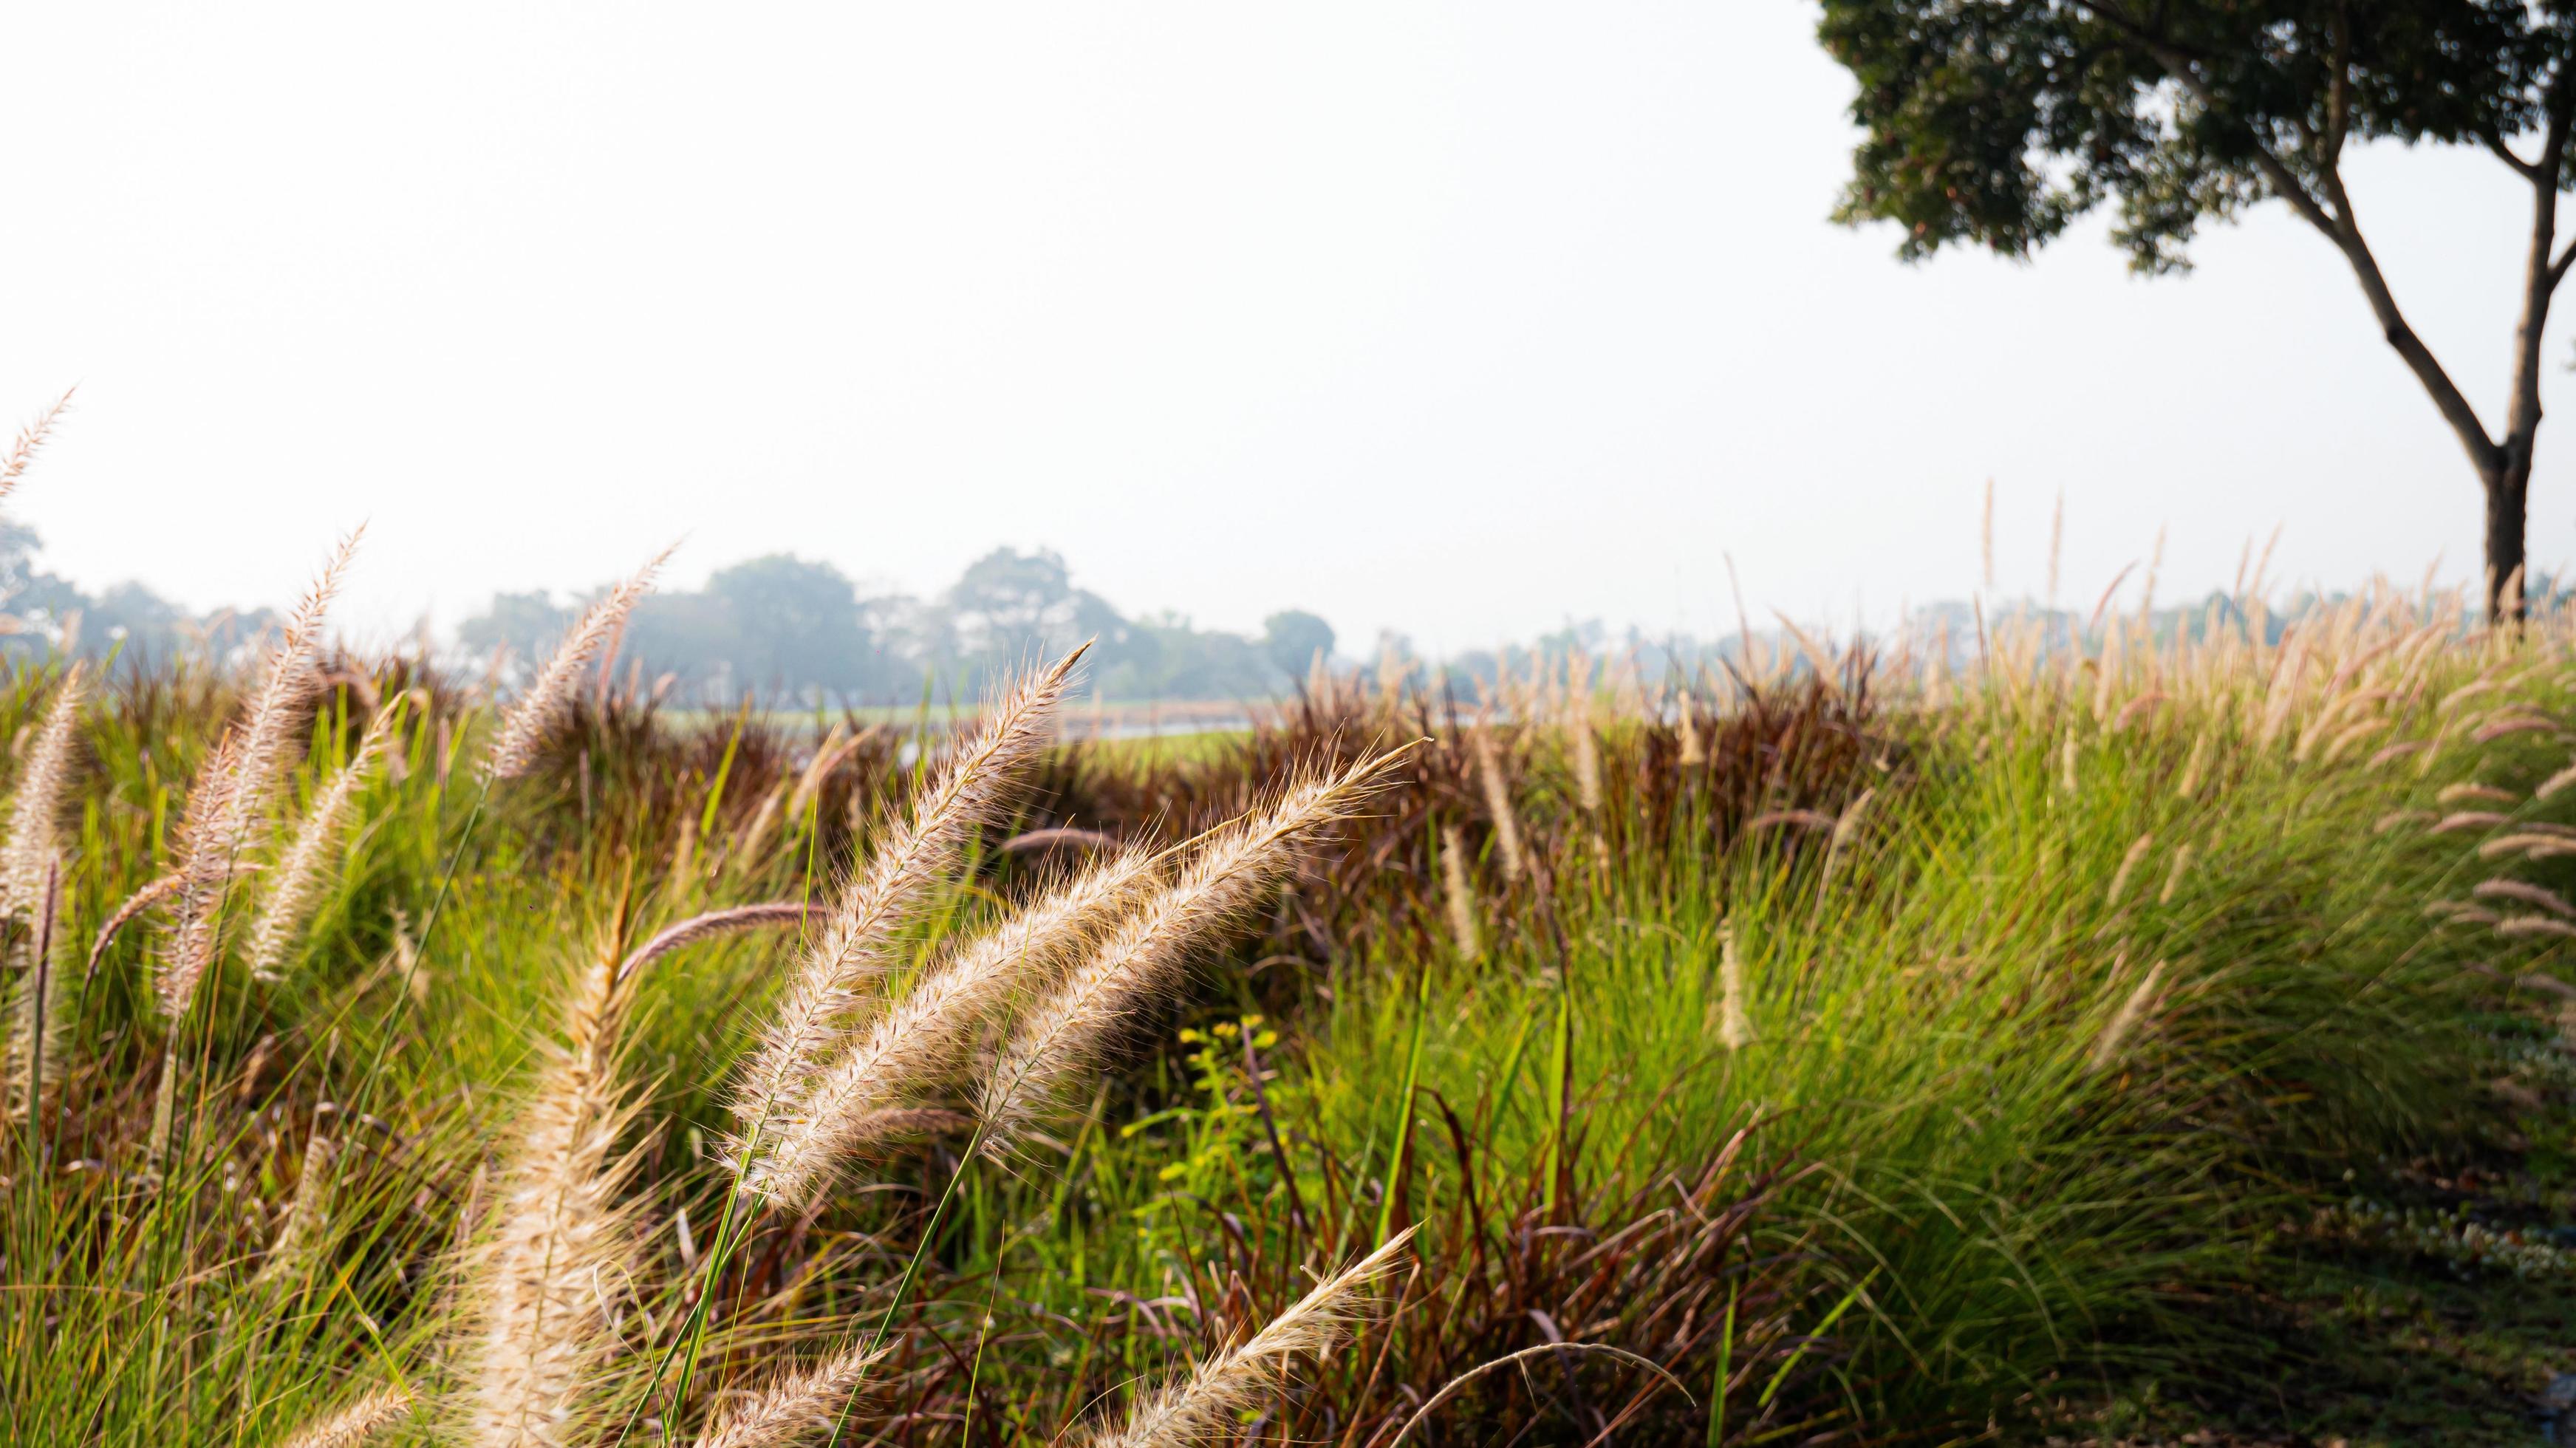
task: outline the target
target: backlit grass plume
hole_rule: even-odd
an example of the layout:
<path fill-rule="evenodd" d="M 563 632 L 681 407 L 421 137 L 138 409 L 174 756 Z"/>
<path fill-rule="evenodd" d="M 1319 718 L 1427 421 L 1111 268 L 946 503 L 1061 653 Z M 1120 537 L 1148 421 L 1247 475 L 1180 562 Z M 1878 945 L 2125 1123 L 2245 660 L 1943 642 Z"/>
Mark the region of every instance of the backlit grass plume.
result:
<path fill-rule="evenodd" d="M 634 607 L 652 587 L 654 579 L 678 545 L 672 545 L 591 605 L 514 703 L 504 712 L 485 766 L 486 778 L 495 783 L 523 776 L 531 768 L 547 742 L 570 716 L 583 667 L 621 630 Z"/>
<path fill-rule="evenodd" d="M 697 1448 L 774 1448 L 831 1428 L 838 1422 L 855 1387 L 892 1349 L 853 1346 L 842 1349 L 817 1366 L 787 1373 L 717 1415 L 697 1441 Z"/>
<path fill-rule="evenodd" d="M 1287 874 L 1321 833 L 1356 809 L 1405 755 L 1400 750 L 1368 757 L 1336 776 L 1311 778 L 1288 789 L 1268 810 L 1221 831 L 1200 847 L 1175 879 L 1139 906 L 1063 982 L 1023 1015 L 980 1092 L 986 1151 L 1000 1151 L 1024 1129 L 1034 1114 L 1074 1073 L 1097 1062 L 1119 1026 L 1139 1007 L 1159 997 L 1190 953 L 1207 935 L 1259 901 L 1264 889 Z"/>
<path fill-rule="evenodd" d="M 1510 792 L 1501 768 L 1497 749 L 1490 728 L 1480 727 L 1474 731 L 1473 744 L 1479 786 L 1491 818 L 1495 844 L 1507 882 L 1519 882 L 1526 870 L 1525 851 Z"/>
<path fill-rule="evenodd" d="M 251 833 L 301 731 L 304 714 L 319 688 L 316 658 L 328 610 L 363 533 L 363 527 L 346 536 L 297 607 L 270 652 L 244 722 L 210 753 L 190 794 L 180 856 L 177 914 L 156 983 L 163 1012 L 174 1021 L 185 1015 L 217 953 L 226 899 Z"/>
<path fill-rule="evenodd" d="M 355 1448 L 412 1411 L 413 1394 L 404 1388 L 385 1388 L 369 1393 L 339 1411 L 318 1420 L 286 1439 L 283 1448 Z"/>
<path fill-rule="evenodd" d="M 1340 1346 L 1373 1287 L 1389 1274 L 1414 1233 L 1408 1227 L 1356 1263 L 1323 1282 L 1275 1318 L 1250 1339 L 1200 1362 L 1187 1380 L 1161 1389 L 1134 1410 L 1119 1429 L 1090 1439 L 1095 1448 L 1180 1448 L 1236 1430 L 1236 1415 L 1279 1387 L 1283 1378 L 1299 1359 L 1320 1361 Z"/>
<path fill-rule="evenodd" d="M 0 909 L 23 920 L 32 919 L 56 845 L 57 826 L 72 771 L 87 680 L 85 666 L 76 662 L 66 670 L 19 771 L 5 843 L 0 843 Z"/>
<path fill-rule="evenodd" d="M 253 977 L 266 983 L 279 980 L 289 951 L 310 910 L 332 846 L 359 790 L 386 745 L 395 711 L 383 708 L 375 716 L 352 755 L 313 802 L 268 881 L 266 893 L 250 939 L 250 964 Z"/>
<path fill-rule="evenodd" d="M 73 390 L 67 391 L 21 430 L 5 457 L 0 457 L 0 498 L 5 498 L 17 485 L 50 436 L 53 429 L 71 403 Z"/>
<path fill-rule="evenodd" d="M 608 1295 L 630 1281 L 635 1254 L 633 1217 L 617 1200 L 634 1160 L 617 1149 L 633 1110 L 619 1080 L 617 1028 L 622 1002 L 616 958 L 605 953 L 581 969 L 566 1005 L 560 1036 L 506 1147 L 490 1231 L 469 1260 L 462 1298 L 465 1438 L 477 1448 L 514 1448 L 586 1441 L 618 1358 Z"/>
<path fill-rule="evenodd" d="M 65 983 L 73 978 L 62 968 L 64 958 L 59 857 L 50 858 L 37 885 L 34 909 L 25 923 L 19 966 L 8 993 L 6 1061 L 6 1103 L 11 1121 L 23 1121 L 36 1111 L 61 1067 L 62 1048 L 69 1035 L 71 994 Z"/>
<path fill-rule="evenodd" d="M 974 831 L 993 819 L 1024 767 L 1043 747 L 1068 680 L 1087 645 L 1009 690 L 970 742 L 954 754 L 920 798 L 911 818 L 845 883 L 826 931 L 799 967 L 743 1078 L 735 1103 L 744 1148 L 758 1154 L 770 1132 L 795 1119 L 847 1017 L 860 1002 L 862 990 L 880 980 L 896 963 L 895 937 L 939 883 L 954 872 Z"/>
<path fill-rule="evenodd" d="M 821 1173 L 899 1123 L 895 1111 L 929 1089 L 945 1084 L 963 1067 L 974 1027 L 1050 989 L 1066 963 L 1130 906 L 1150 877 L 1152 858 L 1140 850 L 1114 856 L 954 951 L 814 1079 L 796 1118 L 773 1136 L 747 1176 L 751 1188 L 778 1203 L 797 1201 Z"/>

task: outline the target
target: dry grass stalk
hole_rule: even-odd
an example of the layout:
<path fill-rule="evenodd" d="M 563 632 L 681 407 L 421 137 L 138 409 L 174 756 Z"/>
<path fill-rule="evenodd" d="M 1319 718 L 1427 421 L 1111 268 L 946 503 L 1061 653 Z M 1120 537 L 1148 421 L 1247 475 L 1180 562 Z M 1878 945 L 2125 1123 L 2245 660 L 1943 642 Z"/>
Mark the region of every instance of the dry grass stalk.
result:
<path fill-rule="evenodd" d="M 2108 888 L 2105 904 L 2105 909 L 2116 908 L 2122 898 L 2132 874 L 2153 845 L 2153 832 L 2142 832 L 2127 850 Z"/>
<path fill-rule="evenodd" d="M 466 1437 L 479 1448 L 513 1448 L 587 1441 L 604 1382 L 618 1360 L 606 1294 L 627 1280 L 636 1253 L 634 1224 L 615 1200 L 634 1159 L 618 1156 L 617 1141 L 632 1112 L 617 1069 L 618 976 L 614 959 L 604 958 L 583 968 L 566 1007 L 561 1040 L 516 1123 L 503 1158 L 489 1236 L 471 1255 L 463 1298 Z"/>
<path fill-rule="evenodd" d="M 1735 929 L 1731 921 L 1722 925 L 1719 933 L 1721 994 L 1719 1040 L 1730 1052 L 1743 1049 L 1755 1039 L 1747 1011 L 1745 973 L 1738 947 Z"/>
<path fill-rule="evenodd" d="M 836 1425 L 851 1394 L 867 1373 L 892 1350 L 883 1346 L 872 1351 L 852 1345 L 813 1367 L 782 1374 L 744 1401 L 718 1414 L 697 1441 L 697 1448 L 774 1448 Z"/>
<path fill-rule="evenodd" d="M 2099 1037 L 2089 1059 L 2088 1070 L 2096 1074 L 2116 1063 L 2125 1041 L 2152 1000 L 2166 963 L 2159 959 L 2152 965 L 2144 978 L 2125 1000 Z"/>
<path fill-rule="evenodd" d="M 65 393 L 21 430 L 5 458 L 0 460 L 0 500 L 12 492 L 48 439 L 53 429 L 70 405 L 75 389 L 68 389 Z"/>
<path fill-rule="evenodd" d="M 355 751 L 311 805 L 270 879 L 267 892 L 252 932 L 250 950 L 252 977 L 265 983 L 278 980 L 288 952 L 311 907 L 330 850 L 362 784 L 389 739 L 394 710 L 378 710 Z"/>
<path fill-rule="evenodd" d="M 1020 770 L 1043 747 L 1065 688 L 1087 644 L 1008 692 L 975 739 L 951 759 L 916 805 L 912 819 L 844 887 L 824 936 L 803 961 L 734 1098 L 743 1149 L 756 1151 L 777 1123 L 794 1121 L 802 1112 L 802 1099 L 846 1017 L 860 1002 L 860 991 L 884 977 L 895 965 L 895 936 L 937 884 L 954 871 L 974 830 L 995 820 Z"/>
<path fill-rule="evenodd" d="M 306 1426 L 285 1441 L 283 1448 L 354 1448 L 411 1411 L 414 1399 L 409 1389 L 396 1387 L 375 1390 L 335 1413 Z"/>
<path fill-rule="evenodd" d="M 1481 961 L 1483 954 L 1477 917 L 1477 904 L 1468 872 L 1467 857 L 1462 831 L 1454 824 L 1442 828 L 1442 862 L 1445 906 L 1454 946 L 1461 959 L 1472 962 Z"/>
<path fill-rule="evenodd" d="M 675 543 L 591 605 L 516 702 L 504 713 L 484 768 L 487 779 L 495 783 L 523 776 L 532 767 L 545 744 L 570 715 L 585 666 L 621 630 L 635 605 L 651 589 L 655 577 L 676 548 Z"/>
<path fill-rule="evenodd" d="M 268 657 L 261 682 L 242 727 L 218 745 L 201 769 L 188 801 L 179 870 L 178 910 L 157 983 L 162 1010 L 174 1021 L 186 1015 L 198 985 L 216 958 L 226 900 L 247 842 L 302 727 L 304 713 L 319 687 L 316 665 L 323 623 L 364 529 L 349 533 L 299 604 Z"/>
<path fill-rule="evenodd" d="M 1321 1361 L 1342 1344 L 1370 1289 L 1388 1275 L 1413 1234 L 1409 1227 L 1350 1267 L 1323 1282 L 1275 1318 L 1251 1339 L 1200 1362 L 1187 1380 L 1160 1390 L 1139 1405 L 1117 1431 L 1092 1437 L 1094 1448 L 1179 1448 L 1234 1430 L 1236 1414 L 1276 1389 L 1299 1358 Z"/>
<path fill-rule="evenodd" d="M 1401 750 L 1364 759 L 1336 777 L 1311 779 L 1287 789 L 1271 809 L 1217 833 L 1202 845 L 1177 878 L 1131 912 L 1067 979 L 1023 1015 L 980 1094 L 979 1113 L 987 1127 L 986 1149 L 997 1153 L 1015 1139 L 1044 1101 L 1081 1068 L 1098 1060 L 1114 1032 L 1135 1009 L 1157 996 L 1200 939 L 1258 901 L 1264 888 L 1288 873 L 1314 838 L 1356 808 L 1403 757 Z"/>
<path fill-rule="evenodd" d="M 1495 843 L 1506 880 L 1515 884 L 1524 877 L 1527 867 L 1521 833 L 1490 728 L 1479 727 L 1474 733 L 1474 750 L 1479 783 L 1492 823 Z"/>
<path fill-rule="evenodd" d="M 5 843 L 0 843 L 0 911 L 32 920 L 55 849 L 58 820 L 72 772 L 86 682 L 85 666 L 76 662 L 66 670 L 19 772 Z"/>
<path fill-rule="evenodd" d="M 953 1078 L 962 1067 L 976 1027 L 1053 986 L 1067 964 L 1127 910 L 1151 881 L 1155 858 L 1141 850 L 1116 854 L 955 951 L 869 1027 L 864 1037 L 801 1087 L 801 1111 L 771 1136 L 746 1173 L 746 1186 L 775 1203 L 798 1201 L 826 1173 L 893 1123 L 885 1114 Z"/>

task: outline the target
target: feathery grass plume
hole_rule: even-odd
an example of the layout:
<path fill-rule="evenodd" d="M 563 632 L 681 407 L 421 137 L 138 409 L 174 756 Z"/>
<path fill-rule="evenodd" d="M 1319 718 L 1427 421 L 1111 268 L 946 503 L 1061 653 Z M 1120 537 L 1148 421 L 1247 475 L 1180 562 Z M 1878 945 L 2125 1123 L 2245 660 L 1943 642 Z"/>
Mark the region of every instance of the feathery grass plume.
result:
<path fill-rule="evenodd" d="M 2153 832 L 2142 832 L 2126 851 L 2107 890 L 2105 909 L 2116 908 L 2133 873 L 2153 844 Z"/>
<path fill-rule="evenodd" d="M 5 843 L 0 843 L 0 911 L 32 919 L 54 853 L 58 819 L 72 770 L 86 682 L 85 665 L 75 662 L 64 673 L 18 775 Z"/>
<path fill-rule="evenodd" d="M 994 819 L 1025 765 L 1042 749 L 1061 698 L 1088 642 L 1007 692 L 974 739 L 954 755 L 917 802 L 911 820 L 847 880 L 824 935 L 800 966 L 737 1091 L 733 1107 L 745 1133 L 737 1146 L 755 1153 L 776 1123 L 794 1119 L 843 1017 L 858 1003 L 859 989 L 879 979 L 895 965 L 893 937 L 940 880 L 955 870 L 972 831 Z"/>
<path fill-rule="evenodd" d="M 2065 793 L 2072 795 L 2078 791 L 2080 782 L 2078 769 L 2079 747 L 2075 731 L 2071 722 L 2064 734 L 2060 752 L 2060 784 Z"/>
<path fill-rule="evenodd" d="M 1455 824 L 1442 827 L 1442 862 L 1445 904 L 1454 945 L 1461 958 L 1470 962 L 1481 961 L 1483 954 L 1478 926 L 1476 902 L 1467 868 L 1467 855 L 1461 830 Z"/>
<path fill-rule="evenodd" d="M 414 1399 L 408 1388 L 384 1388 L 365 1395 L 347 1407 L 304 1428 L 285 1441 L 284 1448 L 356 1448 L 377 1432 L 411 1411 Z"/>
<path fill-rule="evenodd" d="M 1746 1008 L 1746 981 L 1733 921 L 1722 923 L 1719 931 L 1721 1003 L 1719 1040 L 1730 1051 L 1741 1050 L 1755 1039 Z"/>
<path fill-rule="evenodd" d="M 361 785 L 387 743 L 395 710 L 379 709 L 354 752 L 310 806 L 291 843 L 270 876 L 265 897 L 251 934 L 250 967 L 253 978 L 268 984 L 279 980 L 286 956 L 309 911 L 331 847 Z"/>
<path fill-rule="evenodd" d="M 1322 1361 L 1343 1343 L 1371 1288 L 1387 1276 L 1414 1233 L 1409 1227 L 1342 1272 L 1324 1281 L 1242 1344 L 1226 1349 L 1198 1364 L 1188 1379 L 1159 1390 L 1134 1409 L 1120 1429 L 1090 1438 L 1091 1448 L 1180 1448 L 1234 1430 L 1236 1414 L 1276 1388 L 1299 1358 Z"/>
<path fill-rule="evenodd" d="M 2571 784 L 2576 784 L 2576 762 L 2554 773 L 2533 790 L 2533 799 L 2544 801 Z"/>
<path fill-rule="evenodd" d="M 825 914 L 824 906 L 788 901 L 739 906 L 704 913 L 670 926 L 630 953 L 617 969 L 620 980 L 628 978 L 661 956 L 719 936 L 760 928 L 800 925 Z"/>
<path fill-rule="evenodd" d="M 2176 797 L 2186 800 L 2193 798 L 2198 792 L 2214 740 L 2214 726 L 2205 726 L 2197 738 L 2176 786 Z"/>
<path fill-rule="evenodd" d="M 2098 1074 L 2116 1062 L 2123 1044 L 2152 999 L 2166 963 L 2159 959 L 2150 968 L 2146 975 L 2119 1008 L 2098 1039 L 2090 1056 L 2087 1070 Z"/>
<path fill-rule="evenodd" d="M 4 499 L 17 485 L 48 439 L 54 427 L 69 406 L 76 389 L 67 389 L 65 393 L 21 430 L 5 458 L 0 460 L 0 499 Z"/>
<path fill-rule="evenodd" d="M 799 1113 L 771 1135 L 744 1175 L 747 1187 L 773 1203 L 797 1202 L 822 1175 L 893 1123 L 885 1114 L 961 1071 L 976 1026 L 1053 987 L 1072 958 L 1093 945 L 1151 882 L 1156 860 L 1148 852 L 1128 849 L 1109 858 L 956 950 L 867 1028 L 863 1038 L 814 1075 L 802 1089 Z"/>
<path fill-rule="evenodd" d="M 465 1437 L 478 1448 L 514 1448 L 586 1441 L 617 1355 L 606 1294 L 629 1279 L 638 1250 L 632 1217 L 616 1200 L 636 1158 L 619 1155 L 617 1141 L 635 1109 L 619 1079 L 617 1030 L 622 1007 L 616 959 L 604 955 L 582 969 L 567 1000 L 559 1041 L 548 1041 L 551 1058 L 513 1126 L 502 1164 L 489 1234 L 470 1256 L 462 1297 Z"/>
<path fill-rule="evenodd" d="M 1685 697 L 1679 713 L 1679 765 L 1686 770 L 1702 765 L 1706 758 L 1705 749 L 1696 714 L 1689 698 Z"/>
<path fill-rule="evenodd" d="M 1024 1014 L 980 1091 L 979 1112 L 987 1127 L 984 1149 L 997 1153 L 1018 1136 L 1041 1104 L 1078 1069 L 1099 1057 L 1109 1037 L 1131 1012 L 1157 995 L 1200 939 L 1258 901 L 1264 888 L 1286 874 L 1320 833 L 1347 815 L 1384 783 L 1406 749 L 1368 757 L 1334 777 L 1311 777 L 1288 788 L 1266 812 L 1228 827 L 1203 844 L 1177 878 L 1131 912 L 1060 986 Z"/>
<path fill-rule="evenodd" d="M 242 726 L 220 743 L 202 768 L 188 800 L 177 913 L 157 983 L 163 1012 L 174 1021 L 186 1015 L 199 983 L 216 957 L 225 902 L 246 844 L 301 729 L 303 714 L 320 687 L 316 666 L 323 623 L 364 530 L 362 526 L 347 534 L 296 608 L 267 659 L 262 679 Z"/>
<path fill-rule="evenodd" d="M 1521 834 L 1490 729 L 1480 726 L 1473 733 L 1475 759 L 1480 787 L 1492 822 L 1495 842 L 1506 881 L 1517 883 L 1527 871 Z"/>
<path fill-rule="evenodd" d="M 2496 919 L 2492 927 L 2500 934 L 2510 937 L 2550 936 L 2560 938 L 2576 938 L 2576 926 L 2565 921 L 2542 915 L 2522 915 Z"/>
<path fill-rule="evenodd" d="M 299 1269 L 313 1239 L 323 1225 L 328 1178 L 337 1149 L 318 1124 L 308 1139 L 296 1186 L 254 1281 L 262 1283 L 285 1280 Z"/>
<path fill-rule="evenodd" d="M 1602 772 L 1597 740 L 1589 709 L 1578 707 L 1568 722 L 1578 804 L 1585 814 L 1597 819 L 1603 808 Z"/>
<path fill-rule="evenodd" d="M 2180 889 L 2195 847 L 2187 841 L 2178 848 L 2174 856 L 2166 879 L 2158 896 L 2159 905 L 2170 905 Z"/>
<path fill-rule="evenodd" d="M 697 1440 L 697 1448 L 775 1448 L 836 1425 L 847 1400 L 868 1371 L 892 1351 L 891 1345 L 872 1350 L 853 1345 L 837 1352 L 817 1366 L 781 1374 L 742 1402 L 717 1414 Z"/>
<path fill-rule="evenodd" d="M 591 605 L 514 704 L 505 711 L 483 770 L 488 781 L 497 783 L 523 776 L 532 767 L 545 744 L 570 716 L 582 673 L 589 660 L 620 631 L 635 605 L 652 588 L 654 579 L 678 545 L 674 543 Z"/>
<path fill-rule="evenodd" d="M 2539 885 L 2523 881 L 2499 878 L 2482 882 L 2473 888 L 2472 893 L 2476 897 L 2511 899 L 2538 906 L 2564 918 L 2576 919 L 2576 905 L 2572 905 L 2563 897 Z"/>
<path fill-rule="evenodd" d="M 26 1121 L 39 1107 L 48 1085 L 61 1074 L 59 1064 L 70 1027 L 68 976 L 61 968 L 60 861 L 50 856 L 38 883 L 34 909 L 27 925 L 20 967 L 10 989 L 6 1054 L 7 1108 L 11 1121 Z"/>
<path fill-rule="evenodd" d="M 241 735 L 228 731 L 208 753 L 190 787 L 181 817 L 174 900 L 177 910 L 155 979 L 157 998 L 165 1015 L 176 1021 L 193 1000 L 197 983 L 214 956 L 221 900 L 235 870 L 238 842 L 231 841 L 229 830 L 238 812 L 233 801 L 248 788 L 240 770 Z"/>

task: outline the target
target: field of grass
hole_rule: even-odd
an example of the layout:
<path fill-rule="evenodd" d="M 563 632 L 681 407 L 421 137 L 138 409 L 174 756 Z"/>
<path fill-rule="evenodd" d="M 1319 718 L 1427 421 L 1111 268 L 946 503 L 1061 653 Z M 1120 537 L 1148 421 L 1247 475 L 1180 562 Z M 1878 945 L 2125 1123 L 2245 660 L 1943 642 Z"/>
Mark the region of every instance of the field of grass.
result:
<path fill-rule="evenodd" d="M 0 687 L 18 780 L 0 880 L 8 927 L 8 1127 L 0 1155 L 0 1433 L 22 1443 L 1414 1443 L 2529 1440 L 2552 1377 L 2574 1366 L 2576 1014 L 2567 861 L 2576 857 L 2576 620 L 2476 630 L 2455 605 L 2378 593 L 2274 625 L 2236 608 L 2188 631 L 2099 616 L 2077 646 L 2007 622 L 1972 649 L 1785 655 L 1685 689 L 1572 666 L 1471 703 L 1324 681 L 1241 735 L 1049 744 L 1047 675 L 976 719 L 670 720 L 577 635 L 564 666 L 496 699 L 402 660 L 335 657 L 291 633 L 251 671 L 18 669 Z"/>

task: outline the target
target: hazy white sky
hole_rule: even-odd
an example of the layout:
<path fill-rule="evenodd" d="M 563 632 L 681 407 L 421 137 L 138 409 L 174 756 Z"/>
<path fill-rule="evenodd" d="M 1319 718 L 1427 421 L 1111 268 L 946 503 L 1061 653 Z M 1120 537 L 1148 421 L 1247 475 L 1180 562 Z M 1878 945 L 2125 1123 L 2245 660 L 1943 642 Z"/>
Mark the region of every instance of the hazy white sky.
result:
<path fill-rule="evenodd" d="M 2275 572 L 2332 583 L 2477 565 L 2476 490 L 2456 445 L 2376 332 L 2336 257 L 2276 208 L 2205 239 L 2189 280 L 2133 281 L 2094 227 L 2026 266 L 1963 254 L 1903 267 L 1887 230 L 1848 232 L 1824 220 L 1846 168 L 1848 80 L 1816 48 L 1805 3 L 1360 5 L 481 6 L 8 6 L 0 131 L 13 141 L 0 253 L 0 408 L 24 415 L 76 380 L 80 411 L 12 506 L 44 534 L 51 566 L 89 585 L 135 575 L 194 605 L 284 601 L 344 526 L 373 524 L 349 613 L 372 628 L 461 617 L 496 589 L 597 583 L 685 533 L 679 580 L 761 551 L 824 556 L 860 578 L 927 592 L 993 545 L 1052 546 L 1117 605 L 1246 629 L 1280 606 L 1314 607 L 1356 642 L 1389 625 L 1450 650 L 1592 617 L 1657 629 L 1731 626 L 1722 551 L 1757 604 L 1842 619 L 1973 588 L 1979 489 L 1997 480 L 2004 587 L 2039 588 L 2052 497 L 2067 494 L 2067 592 L 2089 594 L 2171 524 L 2166 595 L 2228 580 L 2244 539 L 2289 524 Z M 2501 406 L 2523 204 L 2519 184 L 2483 155 L 2372 151 L 2355 168 L 2364 219 L 2416 321 L 2483 408 Z M 2536 562 L 2576 555 L 2576 422 L 2544 430 L 2531 524 Z"/>

